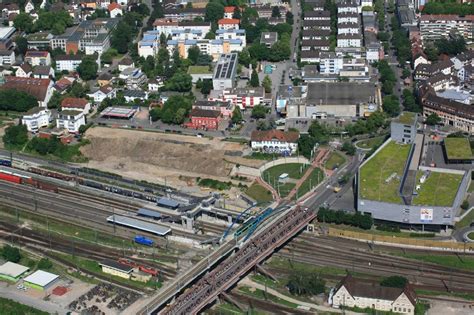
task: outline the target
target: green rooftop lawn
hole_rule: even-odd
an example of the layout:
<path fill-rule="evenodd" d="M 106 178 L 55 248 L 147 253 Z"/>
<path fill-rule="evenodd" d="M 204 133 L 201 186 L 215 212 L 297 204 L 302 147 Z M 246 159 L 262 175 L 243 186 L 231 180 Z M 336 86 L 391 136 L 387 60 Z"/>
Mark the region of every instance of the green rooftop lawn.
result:
<path fill-rule="evenodd" d="M 415 117 L 415 113 L 411 112 L 404 112 L 395 120 L 398 122 L 402 124 L 410 125 L 413 124 Z"/>
<path fill-rule="evenodd" d="M 442 206 L 451 206 L 453 203 L 459 186 L 463 177 L 461 174 L 453 174 L 433 172 L 429 175 L 424 184 L 420 184 L 419 179 L 423 176 L 423 171 L 418 171 L 416 178 L 416 185 L 421 185 L 421 189 L 418 191 L 418 195 L 413 198 L 412 205 L 419 205 Z"/>
<path fill-rule="evenodd" d="M 212 72 L 213 71 L 209 69 L 209 66 L 190 66 L 188 69 L 188 74 L 211 74 Z"/>
<path fill-rule="evenodd" d="M 473 152 L 472 152 L 469 140 L 466 138 L 445 138 L 444 143 L 448 159 L 456 159 L 460 160 L 467 159 L 473 159 Z"/>
<path fill-rule="evenodd" d="M 360 195 L 362 199 L 374 200 L 378 201 L 398 203 L 402 202 L 401 198 L 398 193 L 400 182 L 408 156 L 410 148 L 410 145 L 400 145 L 392 141 L 374 156 L 360 169 Z M 395 177 L 391 179 L 387 184 L 386 180 L 395 172 L 399 178 Z"/>

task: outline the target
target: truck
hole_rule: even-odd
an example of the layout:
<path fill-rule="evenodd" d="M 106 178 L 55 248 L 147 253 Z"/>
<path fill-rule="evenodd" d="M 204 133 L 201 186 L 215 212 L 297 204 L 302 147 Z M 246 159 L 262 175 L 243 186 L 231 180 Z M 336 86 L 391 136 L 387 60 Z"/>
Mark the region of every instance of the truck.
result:
<path fill-rule="evenodd" d="M 135 236 L 134 240 L 136 243 L 148 246 L 153 246 L 154 242 L 154 241 L 150 239 L 140 235 L 136 235 L 138 236 Z"/>

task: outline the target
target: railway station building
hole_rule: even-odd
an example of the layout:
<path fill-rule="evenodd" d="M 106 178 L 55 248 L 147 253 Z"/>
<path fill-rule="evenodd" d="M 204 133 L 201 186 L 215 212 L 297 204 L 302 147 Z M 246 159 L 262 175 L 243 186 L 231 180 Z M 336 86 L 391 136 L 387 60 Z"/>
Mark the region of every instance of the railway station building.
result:
<path fill-rule="evenodd" d="M 22 277 L 29 271 L 29 268 L 16 263 L 10 262 L 9 261 L 0 266 L 0 278 L 3 279 L 14 282 L 16 282 Z"/>
<path fill-rule="evenodd" d="M 107 259 L 102 261 L 99 265 L 101 266 L 102 270 L 102 272 L 116 276 L 127 279 L 130 279 L 133 271 L 132 267 L 115 261 L 113 260 Z"/>

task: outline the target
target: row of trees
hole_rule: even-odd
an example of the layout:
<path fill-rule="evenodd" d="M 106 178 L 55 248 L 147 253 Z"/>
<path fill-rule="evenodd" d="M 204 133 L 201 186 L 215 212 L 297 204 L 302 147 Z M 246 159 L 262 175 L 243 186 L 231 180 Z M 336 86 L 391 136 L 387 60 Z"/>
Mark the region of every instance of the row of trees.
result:
<path fill-rule="evenodd" d="M 411 60 L 411 44 L 407 35 L 406 31 L 401 28 L 397 17 L 394 15 L 391 20 L 392 30 L 392 44 L 395 48 L 397 52 L 397 58 L 398 62 L 402 65 Z"/>
<path fill-rule="evenodd" d="M 316 144 L 326 144 L 329 140 L 330 132 L 326 125 L 321 124 L 317 121 L 313 121 L 310 126 L 308 130 L 308 134 L 301 135 L 298 141 L 298 149 L 300 153 L 307 158 L 311 158 L 311 154 Z"/>
<path fill-rule="evenodd" d="M 126 12 L 112 33 L 111 40 L 111 47 L 117 50 L 118 53 L 123 54 L 128 52 L 129 48 L 137 34 L 140 27 L 142 27 L 142 21 L 145 16 L 137 12 Z"/>
<path fill-rule="evenodd" d="M 393 95 L 394 89 L 397 79 L 395 73 L 392 69 L 389 64 L 387 60 L 382 60 L 377 63 L 377 67 L 379 71 L 380 75 L 380 80 L 382 84 L 382 92 L 384 93 L 383 102 L 382 106 L 384 110 L 388 115 L 393 117 L 397 116 L 400 112 L 400 105 L 397 96 Z"/>
<path fill-rule="evenodd" d="M 36 22 L 33 22 L 33 18 L 29 14 L 25 13 L 21 13 L 16 16 L 13 21 L 14 27 L 21 31 L 28 33 L 32 33 L 40 31 L 51 31 L 55 35 L 59 35 L 65 32 L 65 29 L 73 25 L 73 18 L 65 11 L 53 12 L 43 11 L 39 11 L 39 17 Z"/>
<path fill-rule="evenodd" d="M 464 3 L 460 3 L 454 0 L 448 0 L 443 2 L 439 1 L 432 1 L 425 3 L 422 13 L 427 14 L 453 14 L 465 16 L 474 14 L 474 5 L 467 1 Z"/>
<path fill-rule="evenodd" d="M 38 106 L 38 100 L 33 96 L 24 92 L 11 89 L 6 90 L 0 90 L 0 110 L 11 111 L 25 112 L 34 107 Z"/>
<path fill-rule="evenodd" d="M 329 223 L 344 224 L 353 226 L 361 228 L 366 230 L 371 229 L 373 223 L 373 219 L 370 215 L 357 212 L 353 214 L 340 210 L 337 211 L 322 207 L 318 210 L 317 218 L 319 222 Z"/>

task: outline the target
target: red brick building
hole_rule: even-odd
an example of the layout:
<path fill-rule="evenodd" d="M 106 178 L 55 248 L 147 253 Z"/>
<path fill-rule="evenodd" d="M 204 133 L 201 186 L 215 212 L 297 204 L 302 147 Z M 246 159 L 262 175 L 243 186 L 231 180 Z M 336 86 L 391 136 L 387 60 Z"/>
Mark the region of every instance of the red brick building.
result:
<path fill-rule="evenodd" d="M 189 117 L 191 121 L 185 124 L 189 128 L 209 130 L 217 130 L 220 122 L 222 118 L 221 112 L 216 110 L 206 110 L 197 108 L 193 108 L 191 112 Z"/>

